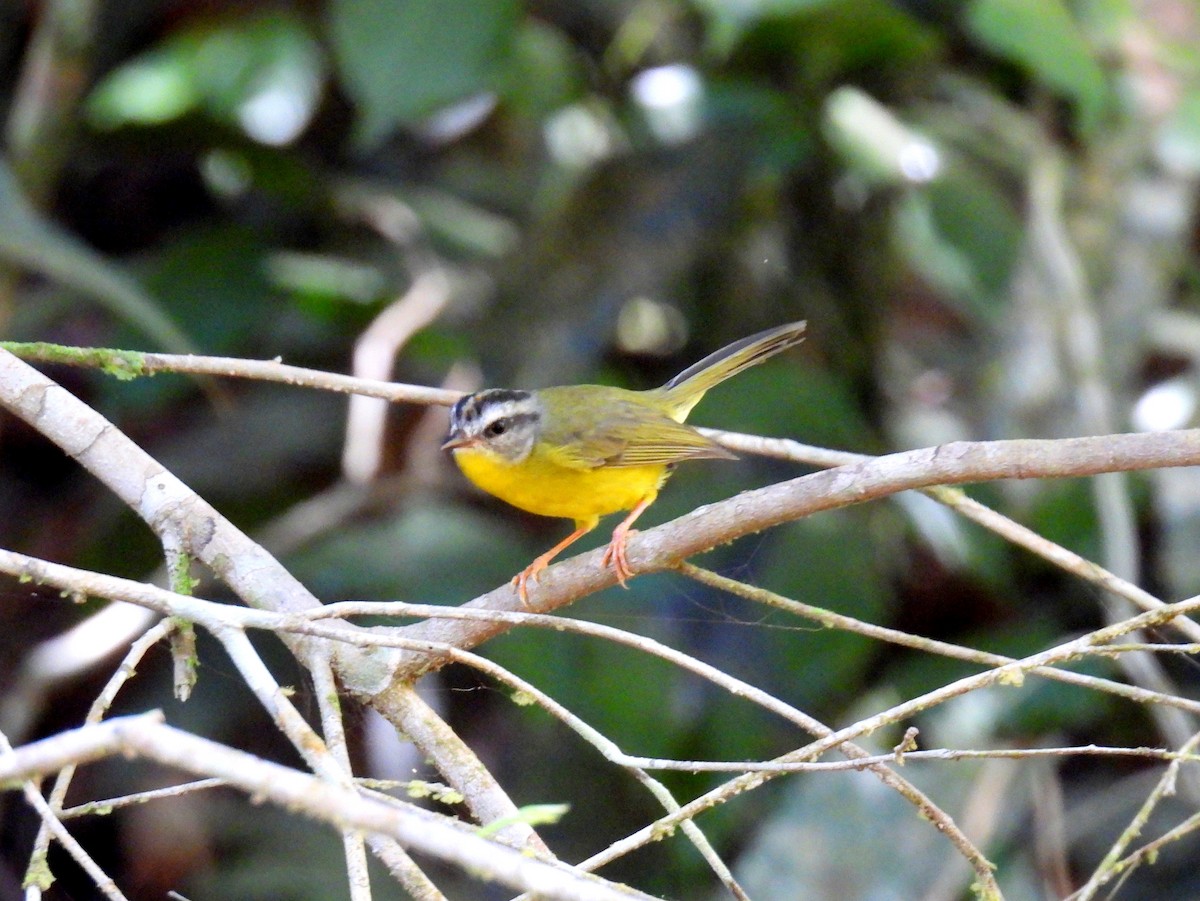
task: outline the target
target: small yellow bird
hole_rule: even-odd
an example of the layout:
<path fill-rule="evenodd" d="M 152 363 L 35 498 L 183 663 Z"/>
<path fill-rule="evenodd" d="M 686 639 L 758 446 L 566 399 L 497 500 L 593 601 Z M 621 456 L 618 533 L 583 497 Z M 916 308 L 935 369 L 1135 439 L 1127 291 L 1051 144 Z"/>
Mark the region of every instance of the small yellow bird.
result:
<path fill-rule="evenodd" d="M 629 509 L 630 513 L 615 529 L 602 561 L 613 566 L 622 586 L 632 574 L 624 550 L 634 522 L 656 498 L 673 465 L 684 460 L 737 457 L 683 421 L 711 387 L 802 341 L 806 323 L 801 321 L 777 327 L 729 344 L 680 373 L 659 388 L 641 391 L 594 385 L 562 386 L 531 391 L 492 388 L 464 396 L 452 408 L 449 433 L 441 449 L 450 450 L 461 471 L 474 485 L 518 508 L 540 515 L 574 519 L 575 531 L 539 557 L 513 579 L 522 603 L 527 605 L 527 585 L 562 551 L 597 526 L 602 516 Z"/>

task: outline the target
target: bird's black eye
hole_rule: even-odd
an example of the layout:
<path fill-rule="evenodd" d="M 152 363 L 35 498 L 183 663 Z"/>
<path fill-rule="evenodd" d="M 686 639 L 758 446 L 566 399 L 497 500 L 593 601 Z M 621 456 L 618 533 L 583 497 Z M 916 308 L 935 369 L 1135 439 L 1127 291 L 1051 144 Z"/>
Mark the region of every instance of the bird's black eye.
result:
<path fill-rule="evenodd" d="M 494 438 L 504 434 L 508 429 L 508 422 L 506 418 L 502 418 L 494 421 L 486 426 L 483 431 L 484 436 L 490 438 Z"/>

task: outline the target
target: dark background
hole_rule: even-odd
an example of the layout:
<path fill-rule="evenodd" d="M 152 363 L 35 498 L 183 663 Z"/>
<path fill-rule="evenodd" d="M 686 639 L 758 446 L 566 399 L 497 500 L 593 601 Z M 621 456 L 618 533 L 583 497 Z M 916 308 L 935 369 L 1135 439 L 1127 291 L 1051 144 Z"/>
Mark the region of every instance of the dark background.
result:
<path fill-rule="evenodd" d="M 357 336 L 425 274 L 448 284 L 446 307 L 402 349 L 394 379 L 459 387 L 595 381 L 650 388 L 724 343 L 785 320 L 808 319 L 806 344 L 712 392 L 692 421 L 873 454 L 960 439 L 1050 437 L 1191 424 L 1199 343 L 1194 205 L 1200 162 L 1199 12 L 1192 2 L 972 0 L 615 0 L 332 0 L 328 3 L 30 2 L 0 1 L 0 330 L 4 338 L 264 358 L 346 372 Z M 265 542 L 320 597 L 459 603 L 503 582 L 570 527 L 507 510 L 470 490 L 435 450 L 446 412 L 394 408 L 382 473 L 351 504 L 342 503 L 346 399 L 312 390 L 168 375 L 125 383 L 88 370 L 49 369 L 232 519 Z M 1104 622 L 1098 592 L 916 497 L 817 516 L 713 551 L 702 563 L 813 604 L 926 635 L 1006 653 L 1027 653 Z M 822 775 L 781 780 L 699 821 L 757 898 L 919 898 L 948 866 L 952 897 L 966 897 L 968 873 L 937 834 L 869 776 Z M 786 619 L 670 575 L 651 575 L 565 611 L 648 635 L 695 654 L 836 726 L 974 670 Z M 345 893 L 338 842 L 320 827 L 213 792 L 85 822 L 79 835 L 133 898 L 335 898 Z M 783 753 L 805 741 L 789 726 L 649 657 L 592 640 L 519 629 L 483 648 L 637 755 L 741 760 Z M 1011 898 L 1053 897 L 1093 867 L 1146 794 L 1160 767 L 1077 758 L 1056 764 L 913 764 L 905 772 L 956 816 L 998 805 L 979 835 Z M 424 688 L 521 803 L 571 802 L 572 813 L 545 833 L 566 860 L 578 860 L 657 816 L 649 797 L 556 724 L 468 670 L 448 670 Z M 971 492 L 1051 539 L 1122 571 L 1168 600 L 1198 589 L 1196 474 L 1180 470 L 1139 476 L 1121 484 L 1136 517 L 1126 530 L 1098 516 L 1091 481 L 978 486 Z M 23 425 L 0 419 L 0 545 L 29 554 L 134 578 L 150 579 L 161 561 L 153 536 L 87 475 Z M 1023 688 L 975 693 L 920 720 L 924 748 L 1163 743 L 1143 708 L 1033 680 Z M 116 659 L 60 682 L 28 684 L 28 654 L 91 611 L 4 582 L 0 611 L 0 683 L 11 715 L 0 724 L 15 744 L 76 724 Z M 118 709 L 165 708 L 172 722 L 289 761 L 217 647 L 201 641 L 201 685 L 187 706 L 172 701 L 166 651 L 149 657 Z M 707 502 L 805 471 L 776 461 L 684 466 L 643 521 L 651 526 Z M 676 898 L 708 898 L 713 878 L 678 837 L 603 871 Z M 1176 846 L 1125 885 L 1120 898 L 1195 898 L 1189 850 Z M 2 798 L 0 898 L 16 898 L 33 826 L 12 792 Z M 165 774 L 117 761 L 84 771 L 80 800 L 159 785 Z M 72 867 L 54 857 L 61 878 L 47 898 L 96 897 Z M 1197 668 L 1188 659 L 1164 662 L 1182 692 L 1195 692 Z M 266 638 L 280 680 L 306 690 L 302 673 Z M 667 775 L 683 799 L 718 780 Z M 468 882 L 450 897 L 505 897 Z M 365 749 L 370 720 L 354 717 Z"/>

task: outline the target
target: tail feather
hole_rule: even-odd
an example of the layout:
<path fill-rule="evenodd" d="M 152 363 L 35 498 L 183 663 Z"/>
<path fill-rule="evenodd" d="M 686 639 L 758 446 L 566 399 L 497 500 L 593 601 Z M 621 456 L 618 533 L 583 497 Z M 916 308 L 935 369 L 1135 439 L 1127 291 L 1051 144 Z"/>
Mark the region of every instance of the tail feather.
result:
<path fill-rule="evenodd" d="M 673 417 L 678 421 L 682 421 L 708 390 L 723 381 L 803 341 L 806 322 L 800 321 L 776 327 L 742 339 L 718 350 L 676 375 L 658 390 L 665 395 Z"/>

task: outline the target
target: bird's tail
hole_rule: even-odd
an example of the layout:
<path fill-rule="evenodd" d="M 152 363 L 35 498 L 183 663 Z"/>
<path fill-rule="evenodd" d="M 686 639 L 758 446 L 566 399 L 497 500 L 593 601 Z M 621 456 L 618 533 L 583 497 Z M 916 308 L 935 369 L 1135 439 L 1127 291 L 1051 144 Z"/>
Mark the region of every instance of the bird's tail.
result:
<path fill-rule="evenodd" d="M 806 321 L 799 321 L 776 327 L 739 340 L 713 353 L 679 373 L 658 389 L 665 397 L 671 416 L 681 423 L 709 389 L 723 381 L 803 341 Z"/>

